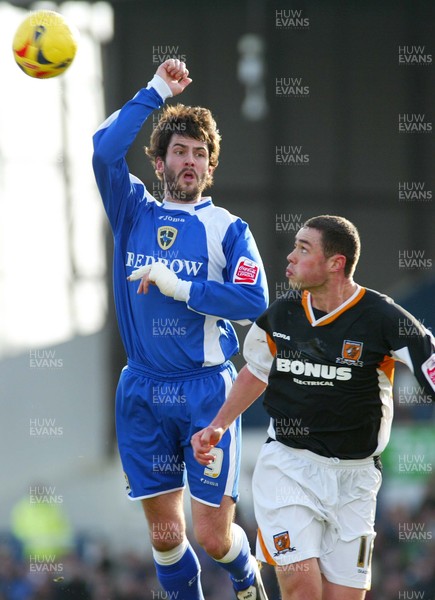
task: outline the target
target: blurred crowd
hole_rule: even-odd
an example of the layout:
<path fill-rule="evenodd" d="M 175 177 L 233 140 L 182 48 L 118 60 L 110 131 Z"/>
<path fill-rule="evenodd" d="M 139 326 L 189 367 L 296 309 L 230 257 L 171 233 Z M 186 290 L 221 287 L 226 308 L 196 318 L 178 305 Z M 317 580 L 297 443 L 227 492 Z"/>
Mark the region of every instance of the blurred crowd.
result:
<path fill-rule="evenodd" d="M 31 487 L 32 495 L 21 499 L 13 508 L 9 531 L 0 532 L 0 600 L 171 600 L 169 595 L 160 588 L 152 560 L 132 551 L 121 554 L 104 540 L 74 531 L 61 504 L 52 500 L 49 486 L 37 485 Z M 376 524 L 377 534 L 373 557 L 373 575 L 372 590 L 367 593 L 366 600 L 435 600 L 435 471 L 431 460 L 424 488 L 417 488 L 412 481 L 406 482 L 408 492 L 402 499 L 400 492 L 389 493 L 389 484 L 393 476 L 388 472 L 379 494 Z M 193 541 L 193 533 L 187 532 L 202 564 L 202 581 L 206 600 L 234 600 L 234 595 L 227 574 L 212 561 Z M 400 393 L 395 408 L 395 423 L 405 425 L 420 423 L 434 424 L 434 400 L 414 402 L 415 394 L 402 395 L 413 402 L 401 402 Z M 254 550 L 256 531 L 253 515 L 242 504 L 238 511 L 237 521 L 246 531 Z M 263 578 L 270 600 L 280 600 L 273 567 L 263 565 Z M 403 391 L 410 389 L 410 384 L 402 379 L 400 371 L 398 379 Z M 146 536 L 145 520 L 142 535 Z"/>
<path fill-rule="evenodd" d="M 102 540 L 76 536 L 74 540 L 74 547 L 63 554 L 45 554 L 46 562 L 35 562 L 34 555 L 26 555 L 22 543 L 9 531 L 0 536 L 0 600 L 168 600 L 169 596 L 160 587 L 156 579 L 153 563 L 132 552 L 119 555 Z M 421 502 L 412 510 L 396 503 L 390 509 L 380 494 L 379 513 L 377 519 L 377 535 L 373 560 L 373 589 L 367 595 L 367 600 L 399 600 L 403 598 L 420 598 L 424 600 L 433 600 L 435 596 L 435 478 L 431 478 Z M 200 549 L 196 548 L 202 564 L 202 576 L 205 598 L 209 600 L 232 600 L 234 596 L 226 573 L 214 564 Z M 273 568 L 266 565 L 263 569 L 263 578 L 271 600 L 279 599 Z M 247 531 L 253 547 L 255 547 L 255 523 L 243 523 L 243 516 L 239 515 L 239 522 Z"/>

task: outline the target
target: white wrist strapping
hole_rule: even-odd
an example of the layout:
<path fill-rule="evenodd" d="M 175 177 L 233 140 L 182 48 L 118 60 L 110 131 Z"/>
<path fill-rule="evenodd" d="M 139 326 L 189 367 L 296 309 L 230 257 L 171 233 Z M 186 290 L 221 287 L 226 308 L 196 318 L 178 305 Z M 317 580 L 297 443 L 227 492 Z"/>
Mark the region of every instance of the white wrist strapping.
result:
<path fill-rule="evenodd" d="M 172 96 L 172 92 L 169 86 L 159 75 L 155 74 L 152 79 L 147 85 L 147 89 L 154 88 L 157 93 L 162 97 L 163 101 Z"/>
<path fill-rule="evenodd" d="M 188 302 L 190 295 L 191 282 L 179 279 L 177 275 L 161 262 L 155 262 L 155 263 L 141 267 L 133 271 L 128 278 L 129 281 L 135 281 L 142 278 L 144 275 L 149 274 L 149 279 L 156 284 L 159 289 L 164 295 L 172 297 L 176 300 Z"/>
<path fill-rule="evenodd" d="M 189 301 L 192 282 L 186 281 L 179 278 L 175 289 L 174 298 L 176 300 L 183 301 L 187 303 Z"/>

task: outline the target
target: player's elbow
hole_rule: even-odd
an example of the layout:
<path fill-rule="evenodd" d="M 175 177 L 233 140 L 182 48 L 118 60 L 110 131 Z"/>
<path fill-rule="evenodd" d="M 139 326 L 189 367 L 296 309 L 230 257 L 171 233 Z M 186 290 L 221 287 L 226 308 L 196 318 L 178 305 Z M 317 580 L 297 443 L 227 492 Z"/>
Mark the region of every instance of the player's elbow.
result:
<path fill-rule="evenodd" d="M 93 138 L 93 149 L 92 162 L 94 166 L 100 164 L 105 164 L 107 161 L 107 153 L 97 137 L 97 133 Z"/>
<path fill-rule="evenodd" d="M 100 165 L 108 165 L 114 162 L 115 158 L 113 154 L 113 149 L 110 144 L 104 143 L 104 132 L 100 130 L 94 134 L 93 139 L 93 153 L 92 160 L 94 167 Z"/>

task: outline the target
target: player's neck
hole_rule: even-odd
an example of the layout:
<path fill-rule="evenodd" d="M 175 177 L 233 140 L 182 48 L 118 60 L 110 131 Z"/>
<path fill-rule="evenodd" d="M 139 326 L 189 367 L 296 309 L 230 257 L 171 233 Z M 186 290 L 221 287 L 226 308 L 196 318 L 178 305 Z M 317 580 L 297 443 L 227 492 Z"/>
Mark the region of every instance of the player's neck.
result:
<path fill-rule="evenodd" d="M 165 203 L 166 202 L 179 204 L 184 205 L 190 204 L 189 205 L 197 204 L 201 201 L 201 197 L 198 197 L 194 199 L 190 200 L 181 200 L 173 197 L 167 194 L 164 198 Z"/>
<path fill-rule="evenodd" d="M 167 190 L 166 191 L 164 197 L 165 202 L 187 205 L 187 204 L 192 205 L 200 203 L 203 199 L 203 198 L 200 192 L 196 195 L 190 198 L 182 195 L 182 193 L 178 194 L 173 194 Z"/>
<path fill-rule="evenodd" d="M 350 278 L 338 282 L 336 281 L 332 284 L 309 290 L 311 294 L 311 303 L 312 307 L 329 314 L 346 302 L 357 290 L 357 284 Z"/>

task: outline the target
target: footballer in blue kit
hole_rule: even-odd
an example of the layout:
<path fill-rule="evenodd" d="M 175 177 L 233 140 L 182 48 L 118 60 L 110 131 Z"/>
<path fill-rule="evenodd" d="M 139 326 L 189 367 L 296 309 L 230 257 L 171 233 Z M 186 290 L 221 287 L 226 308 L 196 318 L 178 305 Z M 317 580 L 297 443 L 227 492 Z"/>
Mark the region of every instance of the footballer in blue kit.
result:
<path fill-rule="evenodd" d="M 251 553 L 245 532 L 234 522 L 240 455 L 240 422 L 236 421 L 215 449 L 215 461 L 205 468 L 194 461 L 190 438 L 208 424 L 227 396 L 235 378 L 235 369 L 230 359 L 240 349 L 231 321 L 250 324 L 266 309 L 268 301 L 267 283 L 258 249 L 247 224 L 224 209 L 213 205 L 212 198 L 201 194 L 212 183 L 220 148 L 220 135 L 209 109 L 180 105 L 166 107 L 153 131 L 147 153 L 164 188 L 164 199 L 160 203 L 147 190 L 143 183 L 129 172 L 125 156 L 147 117 L 169 97 L 179 95 L 191 82 L 186 65 L 175 58 L 161 64 L 149 84 L 103 123 L 94 136 L 94 172 L 114 237 L 114 296 L 119 327 L 128 362 L 121 374 L 116 397 L 116 426 L 119 449 L 130 498 L 141 501 L 148 523 L 158 579 L 166 592 L 175 594 L 178 600 L 203 600 L 199 562 L 186 536 L 183 497 L 186 478 L 190 487 L 193 529 L 198 544 L 229 573 L 237 599 L 267 600 L 257 563 Z"/>

